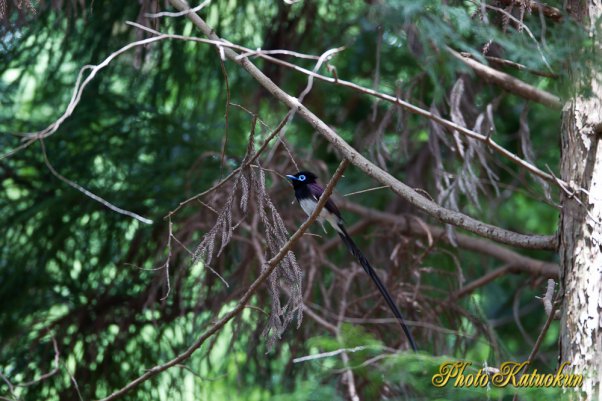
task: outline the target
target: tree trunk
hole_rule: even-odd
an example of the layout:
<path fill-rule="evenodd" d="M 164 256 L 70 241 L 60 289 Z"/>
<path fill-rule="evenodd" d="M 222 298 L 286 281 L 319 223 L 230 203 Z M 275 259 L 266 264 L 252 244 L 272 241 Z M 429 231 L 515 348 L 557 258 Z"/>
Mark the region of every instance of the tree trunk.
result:
<path fill-rule="evenodd" d="M 591 92 L 586 95 L 576 95 L 565 107 L 563 112 L 561 174 L 562 178 L 571 185 L 570 194 L 563 194 L 560 230 L 560 261 L 562 265 L 561 284 L 563 288 L 560 362 L 569 361 L 574 368 L 574 373 L 583 374 L 584 380 L 581 394 L 575 393 L 572 400 L 602 400 L 601 384 L 602 378 L 602 148 L 599 144 L 602 133 L 602 76 L 599 72 L 600 65 L 591 65 L 596 71 L 591 73 Z M 599 28 L 593 25 L 602 14 L 602 6 L 599 0 L 569 1 L 569 8 L 573 2 L 576 7 L 568 10 L 579 20 L 589 25 L 589 31 L 594 39 L 595 53 L 600 54 Z"/>

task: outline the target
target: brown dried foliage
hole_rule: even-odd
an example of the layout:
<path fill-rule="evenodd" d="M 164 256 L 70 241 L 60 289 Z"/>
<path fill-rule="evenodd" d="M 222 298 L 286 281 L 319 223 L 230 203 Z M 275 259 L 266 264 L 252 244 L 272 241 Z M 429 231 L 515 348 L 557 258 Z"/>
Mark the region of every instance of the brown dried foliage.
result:
<path fill-rule="evenodd" d="M 268 193 L 266 186 L 266 179 L 264 169 L 248 166 L 242 168 L 235 179 L 225 204 L 218 214 L 218 218 L 212 228 L 204 236 L 194 253 L 193 258 L 195 262 L 201 261 L 206 265 L 210 265 L 214 258 L 219 257 L 231 241 L 234 232 L 247 216 L 251 199 L 256 213 L 263 228 L 262 238 L 265 249 L 265 256 L 261 257 L 261 272 L 266 268 L 264 261 L 276 255 L 281 247 L 287 242 L 289 235 L 283 220 Z M 271 299 L 271 308 L 269 320 L 263 332 L 268 338 L 268 347 L 272 348 L 276 340 L 280 338 L 290 322 L 296 317 L 299 326 L 301 324 L 303 307 L 302 296 L 302 272 L 293 253 L 289 251 L 280 263 L 279 267 L 271 274 L 268 283 L 268 289 Z M 242 163 L 243 167 L 254 155 L 254 127 L 251 133 L 246 155 Z M 233 219 L 237 202 L 240 213 L 237 217 L 239 223 L 233 224 Z M 260 234 L 254 229 L 251 233 L 252 237 Z M 283 304 L 281 300 L 283 296 L 286 300 Z M 282 288 L 287 289 L 283 294 Z"/>

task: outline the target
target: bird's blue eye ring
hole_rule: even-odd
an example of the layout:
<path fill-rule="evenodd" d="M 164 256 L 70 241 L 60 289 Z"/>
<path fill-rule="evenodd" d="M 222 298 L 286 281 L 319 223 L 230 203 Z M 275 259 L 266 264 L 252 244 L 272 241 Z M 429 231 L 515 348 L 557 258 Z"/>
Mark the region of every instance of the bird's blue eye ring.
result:
<path fill-rule="evenodd" d="M 300 175 L 298 178 L 299 181 L 304 181 L 306 180 L 306 176 L 304 175 Z"/>

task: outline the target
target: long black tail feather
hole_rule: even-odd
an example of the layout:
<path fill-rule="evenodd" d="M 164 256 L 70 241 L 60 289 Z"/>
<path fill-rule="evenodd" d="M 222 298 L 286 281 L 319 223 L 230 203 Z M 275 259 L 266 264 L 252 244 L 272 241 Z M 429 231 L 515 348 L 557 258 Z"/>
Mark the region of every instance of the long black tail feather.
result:
<path fill-rule="evenodd" d="M 409 329 L 406 325 L 403 316 L 384 285 L 366 258 L 349 235 L 342 224 L 337 224 L 341 231 L 337 230 L 342 240 L 352 255 L 355 256 L 366 272 L 374 282 L 391 310 L 397 319 L 409 341 L 410 345 L 414 351 L 417 351 L 417 347 Z"/>

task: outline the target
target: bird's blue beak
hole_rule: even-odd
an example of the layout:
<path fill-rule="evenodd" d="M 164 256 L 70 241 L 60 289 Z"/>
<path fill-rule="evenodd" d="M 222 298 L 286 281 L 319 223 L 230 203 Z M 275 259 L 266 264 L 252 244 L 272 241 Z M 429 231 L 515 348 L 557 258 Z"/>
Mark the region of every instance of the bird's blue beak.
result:
<path fill-rule="evenodd" d="M 292 180 L 298 180 L 298 178 L 292 175 L 286 175 L 286 177 Z"/>

